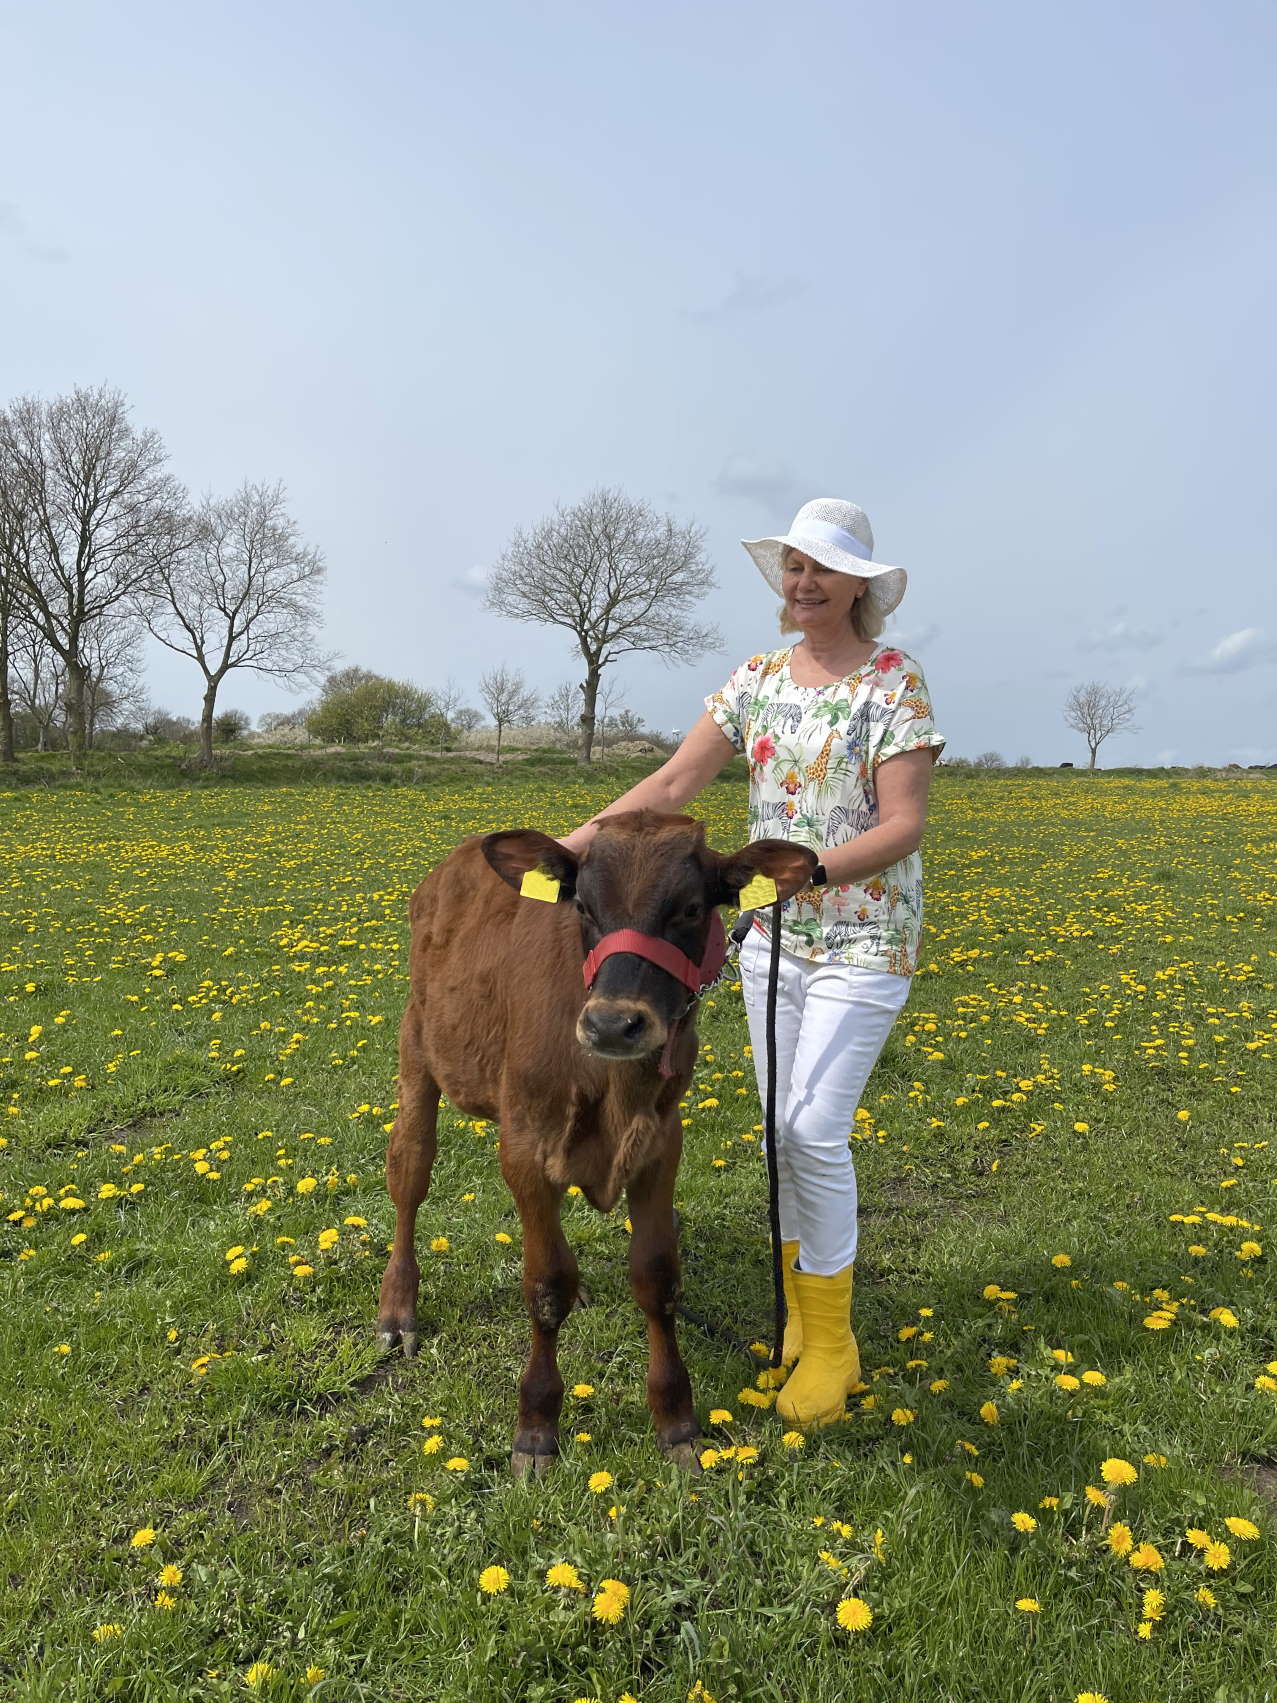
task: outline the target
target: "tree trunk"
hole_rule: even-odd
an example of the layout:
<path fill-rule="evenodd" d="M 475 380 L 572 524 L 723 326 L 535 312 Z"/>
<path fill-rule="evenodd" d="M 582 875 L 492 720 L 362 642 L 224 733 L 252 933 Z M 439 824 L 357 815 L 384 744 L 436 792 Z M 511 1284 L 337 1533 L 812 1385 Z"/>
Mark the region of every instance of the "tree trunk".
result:
<path fill-rule="evenodd" d="M 72 767 L 78 769 L 83 761 L 86 749 L 85 692 L 85 669 L 77 658 L 72 657 L 67 659 L 67 673 L 65 690 L 67 747 L 71 757 Z"/>
<path fill-rule="evenodd" d="M 498 721 L 496 723 L 497 740 L 496 747 L 496 762 L 499 767 L 501 761 L 501 751 L 503 728 L 502 722 Z"/>
<path fill-rule="evenodd" d="M 16 762 L 16 756 L 9 679 L 9 658 L 7 640 L 0 654 L 0 763 L 9 764 Z"/>
<path fill-rule="evenodd" d="M 213 724 L 218 682 L 210 679 L 207 684 L 202 703 L 199 731 L 199 765 L 202 769 L 211 770 L 214 766 L 213 743 Z"/>
<path fill-rule="evenodd" d="M 1096 766 L 1096 761 L 1098 746 L 1091 746 L 1090 751 L 1089 770 L 1093 772 Z"/>
<path fill-rule="evenodd" d="M 591 764 L 596 720 L 596 707 L 601 671 L 598 661 L 586 656 L 587 674 L 583 687 L 583 707 L 580 719 L 581 733 L 581 744 L 578 756 L 579 763 L 584 766 Z"/>

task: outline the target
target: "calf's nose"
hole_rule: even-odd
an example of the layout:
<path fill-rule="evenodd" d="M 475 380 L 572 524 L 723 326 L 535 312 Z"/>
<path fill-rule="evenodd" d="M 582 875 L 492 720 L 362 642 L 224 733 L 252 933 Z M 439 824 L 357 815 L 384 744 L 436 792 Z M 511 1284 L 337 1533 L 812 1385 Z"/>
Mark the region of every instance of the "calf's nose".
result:
<path fill-rule="evenodd" d="M 642 1007 L 628 1002 L 596 1001 L 584 1006 L 578 1024 L 578 1037 L 589 1050 L 612 1056 L 637 1056 L 652 1049 L 654 1026 L 651 1013 Z"/>

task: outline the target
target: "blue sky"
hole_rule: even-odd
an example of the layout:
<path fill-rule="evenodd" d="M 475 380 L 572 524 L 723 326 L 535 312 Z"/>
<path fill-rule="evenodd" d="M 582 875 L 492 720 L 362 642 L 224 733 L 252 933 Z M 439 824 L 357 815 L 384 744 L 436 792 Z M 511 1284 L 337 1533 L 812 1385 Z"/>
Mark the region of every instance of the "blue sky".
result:
<path fill-rule="evenodd" d="M 1265 4 L 867 5 L 221 5 L 197 9 L 123 2 L 10 9 L 0 83 L 6 178 L 0 189 L 0 396 L 106 381 L 122 388 L 195 491 L 282 478 L 301 526 L 329 559 L 328 641 L 346 660 L 432 684 L 508 660 L 544 689 L 581 675 L 561 635 L 484 615 L 476 587 L 514 529 L 606 482 L 706 527 L 722 653 L 671 671 L 650 658 L 620 668 L 628 701 L 663 728 L 685 727 L 737 660 L 775 642 L 774 601 L 736 540 L 782 529 L 807 496 L 849 496 L 871 515 L 880 559 L 909 568 L 911 587 L 892 631 L 923 663 L 954 755 L 993 749 L 1050 763 L 1084 754 L 1059 717 L 1069 687 L 1091 677 L 1135 686 L 1141 731 L 1105 747 L 1107 761 L 1277 761 L 1277 602 L 1271 497 L 1277 282 L 1277 11 Z M 199 697 L 193 664 L 158 654 L 150 671 L 154 699 L 191 715 Z M 274 684 L 243 675 L 224 698 L 254 712 L 290 703 Z"/>

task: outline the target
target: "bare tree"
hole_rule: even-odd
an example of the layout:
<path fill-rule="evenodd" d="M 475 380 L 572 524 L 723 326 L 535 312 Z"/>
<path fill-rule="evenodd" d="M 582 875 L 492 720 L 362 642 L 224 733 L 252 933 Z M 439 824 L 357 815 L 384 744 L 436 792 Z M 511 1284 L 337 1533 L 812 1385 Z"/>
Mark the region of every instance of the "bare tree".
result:
<path fill-rule="evenodd" d="M 538 702 L 537 695 L 530 689 L 521 673 L 502 664 L 482 676 L 480 682 L 480 694 L 495 724 L 497 733 L 496 760 L 500 763 L 503 734 L 506 726 L 526 724 L 536 714 Z"/>
<path fill-rule="evenodd" d="M 11 641 L 12 688 L 15 702 L 36 730 L 36 750 L 42 753 L 51 747 L 53 730 L 64 716 L 66 673 L 62 657 L 47 641 L 40 630 L 28 621 L 20 620 L 16 625 Z"/>
<path fill-rule="evenodd" d="M 146 701 L 145 681 L 140 654 L 142 631 L 137 621 L 117 613 L 95 624 L 85 641 L 85 749 L 93 749 L 98 730 L 118 725 L 132 716 L 140 716 Z"/>
<path fill-rule="evenodd" d="M 457 717 L 464 709 L 464 690 L 452 677 L 448 677 L 443 687 L 435 690 L 433 694 L 436 710 L 440 718 L 439 731 L 439 752 L 441 756 L 457 724 Z"/>
<path fill-rule="evenodd" d="M 28 545 L 15 561 L 17 587 L 29 618 L 60 658 L 66 673 L 67 740 L 76 763 L 86 748 L 87 642 L 99 623 L 127 607 L 181 551 L 186 542 L 186 497 L 183 488 L 165 471 L 166 453 L 157 433 L 133 428 L 123 394 L 104 387 L 78 389 L 48 402 L 36 397 L 21 397 L 0 414 L 0 501 L 18 521 Z"/>
<path fill-rule="evenodd" d="M 1125 731 L 1139 731 L 1133 724 L 1136 707 L 1132 689 L 1091 681 L 1074 688 L 1066 701 L 1063 714 L 1067 726 L 1083 735 L 1088 745 L 1090 757 L 1089 769 L 1094 771 L 1099 747 L 1111 735 Z"/>
<path fill-rule="evenodd" d="M 988 750 L 976 756 L 973 760 L 973 766 L 985 769 L 1001 769 L 1006 767 L 1005 760 L 1000 752 L 993 750 Z"/>
<path fill-rule="evenodd" d="M 613 679 L 601 684 L 596 701 L 595 714 L 598 751 L 601 756 L 606 754 L 606 742 L 609 726 L 614 716 L 622 707 L 622 694 L 624 689 L 621 683 Z"/>
<path fill-rule="evenodd" d="M 571 745 L 579 737 L 582 694 L 580 686 L 572 682 L 563 682 L 546 697 L 543 708 L 549 725 L 556 737 L 566 745 Z"/>
<path fill-rule="evenodd" d="M 13 678 L 13 650 L 22 608 L 19 593 L 16 560 L 23 543 L 19 529 L 22 523 L 21 514 L 11 511 L 0 489 L 0 763 L 11 764 L 16 761 L 12 704 Z"/>
<path fill-rule="evenodd" d="M 655 652 L 668 664 L 698 660 L 721 643 L 717 630 L 692 621 L 692 608 L 716 582 L 705 562 L 703 530 L 692 524 L 682 525 L 613 489 L 597 489 L 572 508 L 556 507 L 554 514 L 528 531 L 518 530 L 489 575 L 485 607 L 511 619 L 558 625 L 572 632 L 585 664 L 579 759 L 584 765 L 591 759 L 599 684 L 603 669 L 627 652 Z"/>
<path fill-rule="evenodd" d="M 316 679 L 331 659 L 317 649 L 317 630 L 321 620 L 320 594 L 326 571 L 321 552 L 304 543 L 286 507 L 284 488 L 246 482 L 232 496 L 222 499 L 206 498 L 197 514 L 191 547 L 159 567 L 156 596 L 141 606 L 149 631 L 168 648 L 197 662 L 204 677 L 199 762 L 206 768 L 213 764 L 213 733 L 218 689 L 228 673 L 241 668 L 286 681 Z"/>

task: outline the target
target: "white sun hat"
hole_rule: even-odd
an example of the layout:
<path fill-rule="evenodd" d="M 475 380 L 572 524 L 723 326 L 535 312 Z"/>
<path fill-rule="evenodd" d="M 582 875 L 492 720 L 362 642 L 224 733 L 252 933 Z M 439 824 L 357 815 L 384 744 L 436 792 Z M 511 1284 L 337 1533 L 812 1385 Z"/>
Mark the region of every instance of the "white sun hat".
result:
<path fill-rule="evenodd" d="M 794 547 L 829 569 L 866 578 L 869 582 L 863 595 L 868 607 L 883 618 L 898 606 L 906 590 L 907 574 L 904 568 L 873 562 L 873 532 L 865 511 L 850 502 L 833 498 L 816 498 L 802 505 L 786 535 L 741 541 L 774 592 L 783 596 L 781 572 L 784 547 Z"/>

